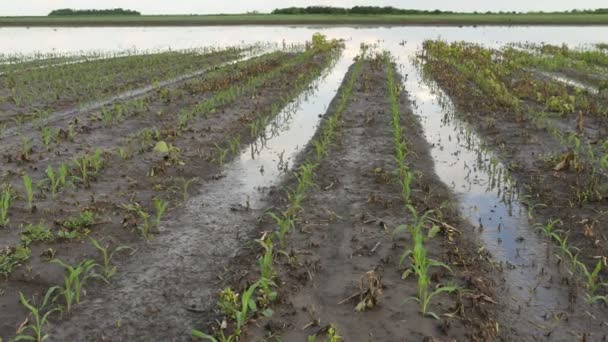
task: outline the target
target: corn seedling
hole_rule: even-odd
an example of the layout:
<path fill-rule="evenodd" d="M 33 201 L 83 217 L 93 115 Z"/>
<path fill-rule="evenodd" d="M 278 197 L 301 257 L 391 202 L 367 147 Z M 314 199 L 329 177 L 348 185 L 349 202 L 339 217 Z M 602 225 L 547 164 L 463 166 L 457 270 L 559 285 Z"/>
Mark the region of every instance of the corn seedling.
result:
<path fill-rule="evenodd" d="M 198 178 L 194 177 L 196 178 L 189 179 L 189 180 L 181 178 L 182 187 L 181 185 L 182 196 L 183 202 L 186 202 L 188 200 L 189 196 L 189 186 L 194 182 L 198 180 Z"/>
<path fill-rule="evenodd" d="M 22 142 L 23 142 L 21 155 L 22 159 L 27 161 L 28 160 L 30 159 L 30 153 L 32 149 L 32 144 L 30 139 L 26 137 L 22 137 Z"/>
<path fill-rule="evenodd" d="M 438 319 L 437 315 L 428 311 L 428 306 L 432 298 L 437 295 L 444 292 L 453 292 L 457 290 L 457 287 L 452 285 L 438 287 L 433 290 L 430 289 L 431 281 L 429 271 L 432 267 L 442 267 L 451 272 L 450 267 L 445 264 L 427 257 L 427 252 L 424 244 L 425 236 L 423 229 L 428 217 L 433 211 L 427 211 L 420 218 L 414 206 L 407 205 L 414 218 L 414 224 L 409 226 L 401 226 L 397 228 L 396 233 L 407 229 L 412 236 L 413 240 L 413 248 L 406 251 L 402 256 L 400 262 L 402 264 L 408 256 L 411 260 L 411 266 L 403 273 L 402 278 L 406 278 L 412 274 L 416 275 L 418 282 L 418 296 L 409 298 L 407 300 L 411 299 L 419 302 L 423 316 L 429 315 Z M 430 238 L 434 237 L 440 230 L 438 226 L 433 225 L 433 228 L 429 231 L 428 236 Z"/>
<path fill-rule="evenodd" d="M 91 242 L 94 247 L 99 251 L 102 257 L 103 263 L 100 265 L 102 269 L 102 275 L 104 279 L 108 280 L 112 278 L 117 272 L 117 267 L 111 264 L 113 258 L 115 254 L 122 251 L 129 250 L 133 251 L 133 248 L 126 246 L 120 246 L 116 247 L 113 251 L 109 252 L 109 245 L 103 246 L 95 239 L 91 238 Z"/>
<path fill-rule="evenodd" d="M 26 193 L 26 197 L 28 205 L 29 210 L 32 211 L 34 207 L 33 204 L 34 190 L 31 178 L 27 174 L 22 177 Z"/>
<path fill-rule="evenodd" d="M 279 239 L 280 244 L 283 249 L 286 245 L 286 236 L 294 227 L 294 222 L 292 218 L 283 214 L 277 215 L 269 211 L 268 215 L 272 217 L 278 227 L 278 231 L 276 233 Z"/>
<path fill-rule="evenodd" d="M 9 220 L 8 216 L 10 207 L 12 202 L 12 190 L 9 185 L 0 191 L 0 226 L 5 226 L 8 224 Z"/>
<path fill-rule="evenodd" d="M 561 239 L 560 230 L 556 230 L 555 227 L 557 224 L 561 224 L 562 220 L 551 220 L 551 221 L 544 225 L 538 227 L 535 229 L 542 231 L 545 235 L 548 238 L 552 240 L 561 241 Z"/>
<path fill-rule="evenodd" d="M 263 298 L 270 302 L 274 301 L 278 295 L 276 291 L 271 290 L 271 288 L 274 284 L 274 279 L 276 276 L 273 266 L 274 253 L 273 250 L 273 244 L 271 236 L 265 236 L 267 237 L 257 240 L 256 240 L 264 250 L 264 254 L 258 258 L 258 262 L 260 269 L 260 277 L 264 280 L 260 285 L 263 294 Z"/>
<path fill-rule="evenodd" d="M 67 178 L 67 164 L 62 164 L 56 173 L 52 166 L 49 165 L 46 170 L 46 174 L 49 182 L 50 183 L 51 195 L 54 200 L 58 191 L 61 187 L 65 186 Z"/>
<path fill-rule="evenodd" d="M 215 143 L 217 158 L 216 156 L 216 161 L 217 161 L 220 167 L 222 167 L 227 156 L 229 149 L 227 148 L 223 148 L 216 143 Z"/>
<path fill-rule="evenodd" d="M 34 302 L 30 302 L 21 292 L 19 294 L 20 302 L 29 312 L 31 320 L 28 320 L 28 324 L 20 327 L 16 335 L 15 341 L 32 341 L 41 342 L 46 340 L 49 336 L 44 333 L 44 329 L 48 322 L 50 316 L 54 313 L 63 311 L 58 306 L 50 309 L 48 307 L 52 301 L 52 297 L 58 289 L 58 287 L 51 287 L 46 293 L 41 304 L 37 307 Z"/>
<path fill-rule="evenodd" d="M 585 286 L 589 291 L 592 295 L 596 293 L 600 287 L 604 286 L 604 287 L 608 286 L 608 283 L 602 283 L 600 277 L 600 273 L 605 266 L 605 260 L 599 259 L 593 271 L 589 271 L 584 263 L 578 260 L 575 255 L 575 257 L 573 260 L 574 267 L 579 269 L 584 276 L 585 282 Z"/>
<path fill-rule="evenodd" d="M 124 204 L 123 207 L 128 211 L 134 213 L 139 217 L 140 221 L 136 228 L 141 234 L 144 239 L 149 241 L 152 238 L 151 231 L 154 225 L 154 224 L 150 219 L 150 215 L 146 212 L 137 204 Z"/>
<path fill-rule="evenodd" d="M 230 151 L 232 155 L 236 155 L 239 153 L 241 146 L 241 139 L 240 135 L 236 135 L 230 139 L 229 145 Z"/>
<path fill-rule="evenodd" d="M 168 206 L 168 202 L 158 198 L 154 198 L 153 202 L 155 209 L 156 216 L 155 217 L 155 223 L 156 227 L 159 227 L 161 222 L 162 218 L 166 211 Z"/>
<path fill-rule="evenodd" d="M 48 151 L 50 151 L 50 145 L 52 141 L 53 135 L 52 129 L 48 127 L 44 127 L 42 130 L 42 139 L 43 143 L 47 150 Z"/>
<path fill-rule="evenodd" d="M 78 176 L 74 176 L 75 179 L 81 182 L 86 186 L 84 187 L 88 187 L 90 183 L 90 178 L 91 176 L 89 170 L 89 166 L 88 159 L 85 157 L 82 157 L 74 159 L 74 164 L 76 167 L 77 171 L 79 175 Z"/>
<path fill-rule="evenodd" d="M 83 287 L 88 279 L 101 276 L 94 272 L 94 268 L 100 265 L 95 263 L 95 261 L 90 259 L 84 260 L 75 266 L 68 265 L 59 259 L 53 259 L 51 262 L 58 264 L 66 270 L 67 274 L 64 278 L 64 282 L 63 287 L 58 287 L 58 293 L 55 297 L 55 301 L 58 297 L 62 297 L 65 303 L 67 312 L 70 313 L 73 305 L 79 303 L 81 296 Z"/>

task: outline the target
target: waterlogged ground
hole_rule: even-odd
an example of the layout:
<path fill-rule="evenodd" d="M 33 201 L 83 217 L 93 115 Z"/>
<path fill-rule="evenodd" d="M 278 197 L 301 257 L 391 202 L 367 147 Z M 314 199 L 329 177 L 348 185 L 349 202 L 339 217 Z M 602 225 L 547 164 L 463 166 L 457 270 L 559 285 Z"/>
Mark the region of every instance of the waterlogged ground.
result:
<path fill-rule="evenodd" d="M 25 172 L 36 181 L 44 178 L 47 165 L 71 161 L 71 157 L 120 146 L 133 155 L 126 163 L 117 151 L 106 168 L 82 191 L 67 190 L 56 202 L 37 194 L 35 212 L 28 211 L 24 194 L 16 200 L 9 227 L 0 228 L 0 247 L 10 252 L 20 238 L 18 224 L 43 222 L 56 229 L 67 218 L 89 209 L 99 217 L 88 228 L 97 239 L 133 247 L 136 253 L 122 253 L 114 260 L 119 270 L 108 284 L 90 280 L 82 300 L 70 314 L 54 315 L 46 329 L 52 341 L 81 340 L 136 340 L 189 341 L 191 329 L 234 332 L 235 321 L 215 307 L 219 291 L 229 286 L 241 293 L 260 277 L 257 258 L 264 252 L 253 240 L 263 238 L 277 227 L 266 211 L 281 213 L 294 198 L 286 196 L 285 189 L 298 187 L 292 171 L 315 159 L 314 186 L 306 193 L 286 247 L 275 241 L 275 268 L 278 300 L 267 307 L 275 312 L 270 319 L 251 313 L 245 340 L 303 340 L 313 335 L 323 341 L 334 326 L 346 341 L 412 340 L 605 340 L 608 323 L 606 304 L 585 302 L 584 276 L 573 271 L 552 240 L 537 232 L 535 224 L 558 218 L 555 211 L 531 201 L 524 170 L 513 168 L 514 162 L 525 167 L 526 154 L 505 153 L 504 144 L 510 141 L 539 155 L 552 153 L 559 142 L 535 131 L 535 150 L 516 134 L 521 127 L 498 116 L 489 124 L 478 126 L 466 98 L 422 71 L 416 60 L 425 39 L 465 40 L 493 48 L 523 42 L 579 45 L 597 43 L 608 28 L 506 28 L 431 28 L 212 27 L 204 28 L 113 28 L 1 29 L 0 43 L 13 53 L 64 52 L 48 61 L 74 62 L 92 50 L 150 49 L 248 46 L 258 42 L 275 43 L 248 55 L 220 54 L 183 69 L 185 78 L 171 74 L 166 83 L 154 84 L 128 101 L 145 97 L 147 106 L 128 110 L 128 115 L 108 126 L 99 107 L 60 100 L 44 123 L 66 136 L 64 143 L 47 152 L 35 123 L 6 120 L 2 133 L 2 179 L 24 193 L 21 178 Z M 392 235 L 396 226 L 415 223 L 396 180 L 387 66 L 375 53 L 387 49 L 395 60 L 396 83 L 404 90 L 397 96 L 409 151 L 407 162 L 415 177 L 410 202 L 418 213 L 435 210 L 425 227 L 439 225 L 439 235 L 426 241 L 429 256 L 450 265 L 451 273 L 437 267 L 430 275 L 432 287 L 455 283 L 463 290 L 457 294 L 438 294 L 429 306 L 439 319 L 421 316 L 417 302 L 401 303 L 418 292 L 415 277 L 400 278 L 409 262 L 398 262 L 413 240 L 408 232 Z M 39 296 L 50 286 L 61 283 L 62 268 L 47 265 L 48 253 L 72 263 L 99 255 L 87 240 L 32 243 L 30 259 L 20 263 L 0 286 L 0 336 L 10 339 L 28 314 L 18 302 L 18 292 Z M 346 41 L 339 57 L 320 54 L 290 67 L 300 53 L 291 51 L 256 57 L 261 53 L 303 42 L 317 31 Z M 143 220 L 135 212 L 125 213 L 124 204 L 136 204 L 153 214 L 153 199 L 162 196 L 172 204 L 150 242 L 145 242 L 134 228 Z M 241 86 L 236 99 L 223 102 L 207 117 L 189 120 L 177 135 L 180 110 L 207 101 L 231 86 Z M 542 70 L 536 74 L 540 80 L 548 79 L 595 92 L 605 78 L 598 72 L 583 75 L 575 70 Z M 337 111 L 342 116 L 324 158 L 318 160 L 318 143 Z M 583 238 L 571 234 L 586 263 L 604 255 L 601 247 L 591 250 Z M 150 150 L 160 135 L 180 150 L 161 159 Z M 592 224 L 596 246 L 605 246 L 601 200 Z M 362 42 L 373 45 L 358 74 L 354 63 Z M 585 123 L 588 130 L 602 136 L 602 121 L 590 117 Z M 146 140 L 146 149 L 131 145 L 130 133 Z M 364 299 L 373 301 L 364 313 L 354 310 Z M 0 119 L 16 114 L 19 108 L 6 106 Z M 27 159 L 22 154 L 26 139 L 34 145 Z M 252 85 L 248 81 L 270 74 L 265 82 Z M 68 139 L 71 125 L 77 130 L 76 141 Z M 353 73 L 352 94 L 343 98 Z M 509 130 L 496 129 L 503 122 Z M 266 307 L 268 297 L 257 304 Z M 188 191 L 183 184 L 193 179 Z"/>

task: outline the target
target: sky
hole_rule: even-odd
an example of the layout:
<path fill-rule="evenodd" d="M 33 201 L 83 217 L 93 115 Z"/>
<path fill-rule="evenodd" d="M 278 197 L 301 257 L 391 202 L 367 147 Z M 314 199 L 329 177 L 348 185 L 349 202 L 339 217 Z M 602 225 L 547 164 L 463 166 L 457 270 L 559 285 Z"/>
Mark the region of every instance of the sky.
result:
<path fill-rule="evenodd" d="M 241 13 L 251 11 L 268 12 L 275 8 L 280 7 L 319 5 L 349 7 L 359 5 L 392 6 L 402 8 L 431 9 L 438 9 L 458 11 L 536 11 L 569 10 L 575 8 L 582 9 L 608 7 L 606 0 L 582 0 L 574 2 L 570 0 L 505 0 L 501 1 L 481 0 L 367 0 L 249 0 L 245 1 L 217 0 L 13 0 L 0 0 L 0 16 L 33 15 L 45 15 L 53 9 L 62 8 L 115 8 L 119 7 L 137 10 L 145 14 L 178 14 Z"/>

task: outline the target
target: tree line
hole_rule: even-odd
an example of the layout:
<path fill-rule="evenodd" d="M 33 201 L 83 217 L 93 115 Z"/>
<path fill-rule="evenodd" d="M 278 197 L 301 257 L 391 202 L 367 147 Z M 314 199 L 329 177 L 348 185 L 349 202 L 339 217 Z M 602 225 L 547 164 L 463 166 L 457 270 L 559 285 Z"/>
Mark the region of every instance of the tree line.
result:
<path fill-rule="evenodd" d="M 80 10 L 72 9 L 60 9 L 54 10 L 48 14 L 50 16 L 108 16 L 123 15 L 138 16 L 142 14 L 137 11 L 118 8 L 114 9 L 84 9 Z"/>
<path fill-rule="evenodd" d="M 347 8 L 326 6 L 309 6 L 307 7 L 298 7 L 278 8 L 272 11 L 271 14 L 285 14 L 289 15 L 306 14 L 328 14 L 335 15 L 358 14 L 378 15 L 382 14 L 387 15 L 413 15 L 422 14 L 429 15 L 452 14 L 465 14 L 460 12 L 433 10 L 401 9 L 389 6 L 384 7 L 372 6 L 356 6 L 351 8 Z M 551 12 L 518 12 L 514 11 L 486 12 L 472 12 L 468 14 L 522 14 L 526 13 L 549 14 L 608 14 L 608 8 L 578 10 Z"/>

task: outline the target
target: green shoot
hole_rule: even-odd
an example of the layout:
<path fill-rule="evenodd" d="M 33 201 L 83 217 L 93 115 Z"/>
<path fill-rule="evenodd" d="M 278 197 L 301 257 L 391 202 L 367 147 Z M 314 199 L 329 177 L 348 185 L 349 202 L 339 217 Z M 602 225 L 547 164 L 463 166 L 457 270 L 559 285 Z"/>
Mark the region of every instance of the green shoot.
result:
<path fill-rule="evenodd" d="M 159 227 L 163 216 L 165 213 L 169 203 L 161 199 L 157 198 L 156 197 L 153 201 L 153 202 L 155 209 L 156 215 L 155 219 L 155 223 L 156 227 Z"/>
<path fill-rule="evenodd" d="M 428 311 L 428 306 L 431 300 L 434 296 L 443 292 L 453 292 L 458 289 L 454 286 L 449 286 L 439 287 L 432 291 L 430 289 L 431 281 L 429 271 L 431 267 L 442 267 L 451 272 L 450 267 L 445 264 L 427 257 L 427 252 L 424 244 L 425 236 L 423 229 L 428 217 L 433 211 L 427 211 L 420 218 L 414 206 L 407 205 L 414 218 L 415 224 L 408 226 L 401 226 L 397 228 L 396 232 L 403 231 L 406 227 L 413 238 L 413 248 L 408 250 L 402 255 L 400 263 L 402 264 L 408 256 L 411 261 L 411 266 L 401 275 L 404 279 L 412 274 L 416 275 L 418 282 L 418 297 L 408 298 L 415 300 L 420 303 L 421 311 L 424 316 L 429 315 L 438 318 L 434 313 Z M 432 238 L 439 232 L 439 228 L 434 224 L 427 237 Z"/>
<path fill-rule="evenodd" d="M 22 177 L 26 193 L 26 197 L 28 204 L 28 208 L 32 211 L 34 207 L 33 208 L 33 203 L 34 191 L 32 181 L 30 177 L 27 174 Z"/>
<path fill-rule="evenodd" d="M 49 336 L 43 332 L 44 328 L 48 323 L 49 316 L 56 312 L 62 312 L 61 308 L 57 307 L 50 309 L 46 309 L 51 302 L 51 298 L 58 289 L 58 287 L 51 287 L 46 293 L 40 306 L 36 306 L 31 302 L 20 292 L 19 294 L 20 302 L 29 312 L 32 319 L 28 320 L 28 324 L 20 327 L 16 336 L 15 341 L 32 341 L 41 342 L 46 340 Z"/>
<path fill-rule="evenodd" d="M 0 226 L 6 226 L 9 221 L 8 215 L 12 200 L 12 189 L 8 186 L 3 188 L 0 194 Z"/>
<path fill-rule="evenodd" d="M 117 272 L 117 267 L 111 264 L 112 259 L 116 253 L 126 250 L 130 250 L 133 251 L 133 248 L 126 246 L 120 246 L 116 247 L 113 251 L 109 252 L 109 245 L 103 246 L 95 239 L 91 238 L 91 242 L 94 247 L 99 251 L 102 257 L 103 261 L 101 265 L 103 277 L 107 280 L 111 279 Z"/>
<path fill-rule="evenodd" d="M 94 268 L 100 265 L 95 263 L 95 261 L 90 259 L 84 260 L 75 266 L 68 265 L 59 259 L 53 259 L 51 262 L 58 264 L 64 268 L 67 272 L 67 274 L 64 278 L 64 282 L 63 287 L 58 288 L 59 293 L 55 296 L 55 300 L 59 297 L 63 297 L 66 307 L 66 311 L 70 314 L 73 305 L 79 303 L 81 298 L 82 288 L 85 284 L 87 280 L 93 277 L 101 277 L 94 272 Z"/>

